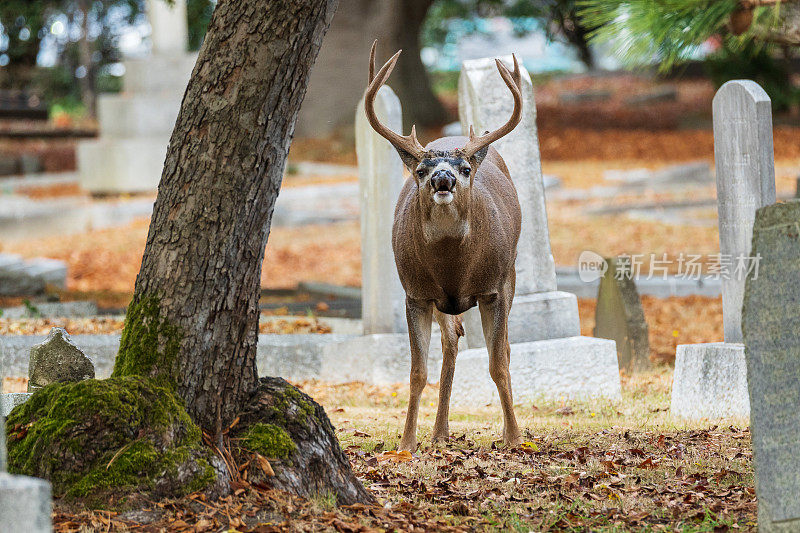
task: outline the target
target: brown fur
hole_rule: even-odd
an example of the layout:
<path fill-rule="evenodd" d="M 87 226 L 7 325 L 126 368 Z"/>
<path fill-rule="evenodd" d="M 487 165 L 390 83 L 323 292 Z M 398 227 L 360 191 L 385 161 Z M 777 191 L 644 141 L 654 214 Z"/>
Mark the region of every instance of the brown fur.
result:
<path fill-rule="evenodd" d="M 390 75 L 400 53 L 396 53 L 377 73 L 374 64 L 376 42 L 370 53 L 369 85 L 365 94 L 365 114 L 375 131 L 391 142 L 412 174 L 403 187 L 395 210 L 392 243 L 399 276 L 406 293 L 406 309 L 411 350 L 410 395 L 405 426 L 399 448 L 412 451 L 416 446 L 416 430 L 420 396 L 427 382 L 427 364 L 433 316 L 441 327 L 443 358 L 438 409 L 433 431 L 433 439 L 447 438 L 449 403 L 459 339 L 465 333 L 459 315 L 478 304 L 483 332 L 489 354 L 489 372 L 498 389 L 504 416 L 504 441 L 511 445 L 520 444 L 521 437 L 514 413 L 509 370 L 508 317 L 514 293 L 516 248 L 520 233 L 521 215 L 515 188 L 504 161 L 490 143 L 509 133 L 520 122 L 522 110 L 521 76 L 516 57 L 512 73 L 498 59 L 497 68 L 515 100 L 510 120 L 497 129 L 477 137 L 470 126 L 470 137 L 444 137 L 421 147 L 413 127 L 409 136 L 402 136 L 390 130 L 378 120 L 373 104 L 377 92 Z"/>
<path fill-rule="evenodd" d="M 425 183 L 412 177 L 406 180 L 395 209 L 392 241 L 398 273 L 407 295 L 407 311 L 412 350 L 411 396 L 400 449 L 415 449 L 419 396 L 427 381 L 427 358 L 430 333 L 430 316 L 432 309 L 442 331 L 443 360 L 438 408 L 433 433 L 433 439 L 448 438 L 449 402 L 459 338 L 464 332 L 459 314 L 478 304 L 480 308 L 486 344 L 490 352 L 490 372 L 500 393 L 504 414 L 504 440 L 511 445 L 520 443 L 520 434 L 514 414 L 508 366 L 510 356 L 507 335 L 507 319 L 514 293 L 516 248 L 520 233 L 521 215 L 515 187 L 505 164 L 498 152 L 491 146 L 480 165 L 474 157 L 470 158 L 474 176 L 472 187 L 457 189 L 452 204 L 445 206 L 435 204 Z M 436 140 L 425 147 L 427 151 L 456 151 L 469 140 L 465 137 L 447 137 Z M 427 228 L 438 225 L 449 228 L 460 224 L 465 227 L 432 238 Z"/>

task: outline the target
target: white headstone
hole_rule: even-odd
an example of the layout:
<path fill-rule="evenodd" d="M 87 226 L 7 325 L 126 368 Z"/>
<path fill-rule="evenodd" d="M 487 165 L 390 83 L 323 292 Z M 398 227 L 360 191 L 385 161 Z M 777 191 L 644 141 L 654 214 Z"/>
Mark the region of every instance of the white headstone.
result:
<path fill-rule="evenodd" d="M 522 76 L 523 114 L 520 124 L 510 133 L 492 144 L 503 157 L 515 185 L 522 212 L 522 224 L 516 263 L 516 295 L 557 290 L 554 261 L 551 251 L 536 123 L 536 108 L 531 78 L 526 69 L 520 66 Z M 513 99 L 511 93 L 499 74 L 494 58 L 464 61 L 459 82 L 459 115 L 463 133 L 467 135 L 471 124 L 476 134 L 497 129 L 507 121 L 513 109 Z M 508 56 L 500 59 L 513 71 L 513 59 Z"/>
<path fill-rule="evenodd" d="M 574 294 L 558 291 L 553 257 L 551 253 L 536 122 L 536 106 L 531 78 L 526 69 L 520 66 L 522 80 L 523 114 L 520 124 L 510 133 L 492 144 L 504 159 L 515 185 L 521 208 L 522 221 L 520 239 L 517 247 L 515 296 L 509 318 L 509 339 L 511 343 L 570 337 L 580 335 L 577 300 Z M 513 97 L 499 74 L 494 58 L 464 61 L 459 81 L 459 112 L 463 133 L 467 134 L 471 124 L 477 134 L 500 127 L 511 115 L 513 108 Z M 472 309 L 463 315 L 469 348 L 485 347 L 478 309 Z M 513 57 L 499 58 L 513 70 Z"/>
<path fill-rule="evenodd" d="M 358 159 L 361 212 L 362 298 L 362 315 L 364 334 L 399 333 L 408 331 L 405 316 L 405 293 L 400 282 L 394 260 L 391 235 L 395 206 L 404 181 L 403 165 L 395 148 L 385 139 L 373 130 L 366 117 L 363 98 L 356 110 L 356 150 Z M 390 87 L 384 86 L 377 93 L 374 104 L 375 111 L 381 122 L 394 131 L 402 131 L 402 113 L 400 101 Z"/>
<path fill-rule="evenodd" d="M 171 5 L 164 0 L 147 0 L 146 6 L 148 18 L 151 28 L 151 34 L 152 50 L 154 54 L 183 54 L 187 51 L 188 37 L 188 26 L 186 0 L 174 0 Z"/>
<path fill-rule="evenodd" d="M 752 229 L 757 209 L 775 202 L 774 158 L 770 99 L 759 85 L 749 80 L 735 80 L 726 83 L 718 90 L 713 101 L 714 138 L 720 245 L 720 272 L 723 302 L 724 342 L 677 346 L 671 398 L 671 411 L 673 415 L 691 419 L 744 418 L 751 416 L 742 331 L 742 305 L 751 248 Z"/>
<path fill-rule="evenodd" d="M 759 85 L 749 80 L 734 80 L 726 83 L 717 92 L 713 101 L 713 114 L 720 245 L 721 260 L 727 262 L 729 257 L 734 268 L 740 258 L 749 256 L 755 212 L 758 208 L 774 203 L 776 199 L 775 185 L 771 106 L 769 97 Z M 726 343 L 742 343 L 741 313 L 745 282 L 744 275 L 737 275 L 732 268 L 730 275 L 722 276 L 724 338 Z"/>

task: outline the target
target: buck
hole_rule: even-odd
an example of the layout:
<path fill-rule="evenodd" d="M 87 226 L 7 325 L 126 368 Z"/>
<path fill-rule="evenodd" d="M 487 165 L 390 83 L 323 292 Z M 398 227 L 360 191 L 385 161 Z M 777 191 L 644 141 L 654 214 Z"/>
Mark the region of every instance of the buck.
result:
<path fill-rule="evenodd" d="M 392 242 L 397 270 L 406 295 L 406 309 L 411 351 L 410 397 L 400 450 L 416 449 L 416 431 L 420 396 L 427 382 L 427 363 L 433 315 L 440 325 L 443 351 L 439 401 L 432 437 L 434 441 L 449 437 L 448 412 L 459 337 L 465 335 L 459 314 L 478 305 L 489 358 L 489 371 L 499 393 L 504 419 L 503 441 L 509 445 L 518 445 L 522 439 L 514 413 L 509 369 L 510 353 L 507 323 L 515 288 L 515 259 L 521 224 L 520 206 L 512 179 L 502 157 L 490 144 L 511 132 L 522 118 L 521 74 L 515 56 L 513 74 L 497 59 L 497 68 L 515 100 L 511 118 L 497 130 L 476 137 L 471 126 L 468 137 L 456 136 L 442 137 L 423 147 L 417 139 L 414 126 L 407 137 L 394 132 L 379 122 L 374 109 L 374 97 L 390 75 L 401 52 L 397 52 L 375 74 L 375 46 L 374 42 L 370 55 L 369 82 L 365 97 L 365 113 L 372 128 L 394 146 L 411 174 L 403 186 L 395 209 Z"/>

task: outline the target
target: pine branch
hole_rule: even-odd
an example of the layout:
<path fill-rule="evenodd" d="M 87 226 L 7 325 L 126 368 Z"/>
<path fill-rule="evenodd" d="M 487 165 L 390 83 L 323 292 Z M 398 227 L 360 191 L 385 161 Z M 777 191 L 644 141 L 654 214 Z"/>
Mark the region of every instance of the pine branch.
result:
<path fill-rule="evenodd" d="M 581 20 L 588 26 L 597 28 L 590 36 L 593 42 L 608 44 L 617 58 L 626 66 L 633 67 L 658 62 L 661 70 L 667 70 L 677 63 L 690 59 L 696 55 L 701 45 L 711 38 L 717 36 L 722 37 L 731 49 L 740 49 L 746 42 L 759 42 L 763 45 L 775 39 L 765 40 L 764 36 L 774 34 L 779 21 L 780 0 L 583 0 L 579 2 Z M 782 0 L 795 2 L 799 0 Z"/>

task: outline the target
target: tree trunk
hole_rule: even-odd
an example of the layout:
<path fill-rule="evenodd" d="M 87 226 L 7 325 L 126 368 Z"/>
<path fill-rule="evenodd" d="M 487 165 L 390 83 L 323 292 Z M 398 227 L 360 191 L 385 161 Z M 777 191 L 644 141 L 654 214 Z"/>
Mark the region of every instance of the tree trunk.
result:
<path fill-rule="evenodd" d="M 219 0 L 184 97 L 169 146 L 142 262 L 115 366 L 114 376 L 146 375 L 175 387 L 193 421 L 218 438 L 257 387 L 256 350 L 261 268 L 275 202 L 279 189 L 298 110 L 305 94 L 308 76 L 339 0 Z"/>
<path fill-rule="evenodd" d="M 407 129 L 413 124 L 430 127 L 444 125 L 450 118 L 441 103 L 433 92 L 429 76 L 420 56 L 421 51 L 420 40 L 421 29 L 433 0 L 399 0 L 394 36 L 395 48 L 404 50 L 397 64 L 396 73 L 392 78 L 391 85 L 403 103 L 403 114 Z"/>
<path fill-rule="evenodd" d="M 78 42 L 79 56 L 79 64 L 85 68 L 85 75 L 78 79 L 81 95 L 81 99 L 90 117 L 96 117 L 95 69 L 93 65 L 91 45 L 88 36 L 90 24 L 89 23 L 89 14 L 90 8 L 88 0 L 80 0 L 77 4 L 82 15 L 81 32 L 81 36 Z"/>
<path fill-rule="evenodd" d="M 594 56 L 588 42 L 588 35 L 589 31 L 581 22 L 575 10 L 570 10 L 563 12 L 559 9 L 554 9 L 553 14 L 553 20 L 569 43 L 577 48 L 580 59 L 590 71 L 595 68 L 595 61 Z"/>

